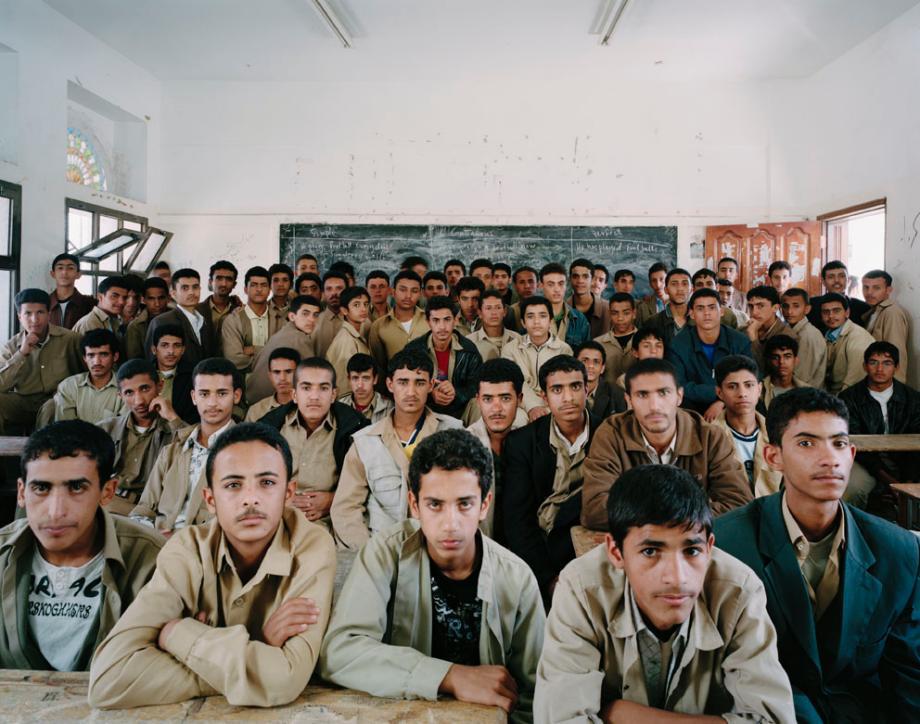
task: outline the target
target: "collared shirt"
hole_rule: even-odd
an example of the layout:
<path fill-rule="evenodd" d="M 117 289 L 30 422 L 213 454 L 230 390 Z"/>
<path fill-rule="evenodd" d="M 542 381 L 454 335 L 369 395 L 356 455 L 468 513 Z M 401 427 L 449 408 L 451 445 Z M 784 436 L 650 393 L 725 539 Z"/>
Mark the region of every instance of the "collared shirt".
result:
<path fill-rule="evenodd" d="M 288 442 L 292 453 L 294 466 L 293 477 L 297 482 L 297 493 L 312 491 L 330 492 L 335 489 L 338 481 L 338 472 L 333 452 L 333 445 L 336 427 L 335 418 L 330 411 L 320 425 L 311 432 L 303 422 L 296 408 L 288 414 L 280 432 Z"/>
<path fill-rule="evenodd" d="M 187 318 L 195 334 L 197 341 L 201 344 L 201 331 L 204 324 L 204 316 L 196 309 L 191 312 L 181 306 L 177 305 L 177 309 Z"/>
<path fill-rule="evenodd" d="M 87 371 L 62 380 L 54 397 L 55 420 L 64 420 L 79 419 L 95 424 L 109 417 L 122 414 L 124 406 L 120 397 L 114 374 L 102 388 L 96 388 L 90 379 L 90 375 Z"/>
<path fill-rule="evenodd" d="M 586 448 L 590 430 L 590 424 L 588 413 L 584 412 L 584 428 L 574 442 L 570 442 L 561 432 L 555 420 L 552 421 L 549 434 L 549 443 L 556 453 L 556 467 L 554 475 L 552 492 L 539 504 L 537 514 L 540 527 L 548 533 L 552 531 L 559 509 L 565 502 L 581 492 L 584 473 L 583 466 L 586 456 Z"/>
<path fill-rule="evenodd" d="M 194 491 L 207 458 L 209 447 L 215 440 L 233 424 L 232 417 L 226 424 L 209 436 L 207 447 L 198 442 L 198 436 L 200 432 L 200 426 L 196 426 L 195 430 L 191 433 L 184 444 L 184 448 L 191 451 L 188 475 L 188 494 L 181 510 L 176 519 L 175 528 L 185 526 L 191 496 Z"/>
<path fill-rule="evenodd" d="M 664 452 L 659 455 L 656 449 L 651 444 L 643 433 L 642 438 L 648 454 L 653 464 L 670 465 L 675 455 L 675 448 L 677 437 L 676 431 Z"/>
<path fill-rule="evenodd" d="M 565 451 L 570 457 L 575 455 L 582 450 L 588 440 L 590 430 L 588 422 L 588 415 L 585 411 L 584 418 L 584 427 L 574 442 L 569 442 L 568 438 L 562 433 L 554 418 L 552 422 L 552 427 L 555 439 L 551 441 L 559 444 L 559 447 L 563 447 Z"/>
<path fill-rule="evenodd" d="M 830 342 L 836 342 L 839 337 L 843 331 L 844 325 L 842 325 L 835 329 L 828 329 L 825 334 L 826 339 Z"/>
<path fill-rule="evenodd" d="M 634 591 L 627 581 L 625 585 L 628 592 L 628 605 L 636 632 L 639 652 L 650 706 L 656 708 L 664 707 L 667 692 L 687 644 L 693 616 L 693 612 L 684 620 L 676 632 L 666 641 L 659 639 L 647 626 L 635 599 Z"/>
<path fill-rule="evenodd" d="M 256 314 L 248 304 L 244 308 L 244 312 L 250 321 L 252 329 L 252 346 L 257 347 L 264 347 L 269 337 L 269 307 L 267 306 L 261 316 Z"/>
<path fill-rule="evenodd" d="M 814 610 L 815 620 L 820 619 L 837 594 L 840 584 L 840 555 L 845 547 L 845 530 L 844 517 L 841 509 L 837 516 L 836 529 L 820 541 L 810 542 L 805 536 L 788 507 L 785 495 L 782 497 L 782 511 L 789 538 L 792 543 Z"/>

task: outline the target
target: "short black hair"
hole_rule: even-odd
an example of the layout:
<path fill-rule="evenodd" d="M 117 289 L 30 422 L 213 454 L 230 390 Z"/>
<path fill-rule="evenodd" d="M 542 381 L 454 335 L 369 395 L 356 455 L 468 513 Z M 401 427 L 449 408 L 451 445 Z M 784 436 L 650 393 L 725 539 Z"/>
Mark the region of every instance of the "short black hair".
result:
<path fill-rule="evenodd" d="M 884 340 L 880 340 L 872 343 L 864 350 L 864 363 L 868 363 L 869 359 L 875 355 L 889 355 L 896 366 L 899 366 L 900 360 L 900 356 L 898 348 L 890 342 Z"/>
<path fill-rule="evenodd" d="M 575 348 L 574 355 L 578 359 L 579 354 L 586 349 L 596 351 L 600 353 L 602 358 L 602 362 L 606 365 L 607 356 L 605 348 L 601 344 L 594 340 L 587 340 Z"/>
<path fill-rule="evenodd" d="M 487 496 L 492 486 L 493 466 L 491 452 L 471 433 L 463 429 L 450 429 L 436 432 L 421 441 L 413 451 L 408 470 L 408 487 L 418 500 L 422 477 L 436 468 L 448 471 L 470 470 L 478 477 L 482 500 Z"/>
<path fill-rule="evenodd" d="M 629 529 L 652 525 L 680 528 L 688 532 L 702 528 L 708 540 L 712 527 L 712 515 L 706 493 L 689 472 L 671 465 L 646 464 L 629 469 L 612 483 L 607 502 L 607 516 L 609 533 L 621 552 Z"/>
<path fill-rule="evenodd" d="M 420 349 L 414 348 L 405 348 L 396 354 L 389 360 L 387 368 L 387 378 L 392 379 L 396 371 L 403 369 L 426 372 L 430 379 L 434 373 L 434 367 L 429 355 Z"/>
<path fill-rule="evenodd" d="M 481 279 L 473 276 L 466 276 L 459 279 L 454 286 L 454 290 L 458 297 L 461 292 L 478 291 L 481 295 L 485 290 L 485 286 Z"/>
<path fill-rule="evenodd" d="M 100 294 L 105 295 L 109 290 L 114 288 L 123 289 L 127 292 L 129 289 L 129 282 L 124 277 L 116 275 L 117 276 L 110 276 L 104 279 L 98 284 L 97 291 Z"/>
<path fill-rule="evenodd" d="M 388 286 L 390 281 L 389 275 L 385 271 L 378 269 L 370 271 L 365 278 L 365 285 L 368 285 L 371 280 L 377 278 L 382 279 L 387 282 Z"/>
<path fill-rule="evenodd" d="M 446 273 L 446 268 L 453 266 L 460 266 L 465 277 L 467 268 L 463 261 L 456 259 L 450 259 L 444 263 L 442 270 Z"/>
<path fill-rule="evenodd" d="M 752 288 L 747 292 L 746 297 L 748 301 L 757 298 L 765 299 L 770 302 L 771 305 L 780 305 L 781 301 L 779 293 L 774 287 L 767 285 L 760 285 Z"/>
<path fill-rule="evenodd" d="M 184 345 L 186 341 L 184 330 L 180 324 L 166 324 L 155 327 L 151 337 L 151 346 L 156 347 L 164 336 L 171 336 L 179 338 Z"/>
<path fill-rule="evenodd" d="M 616 292 L 609 298 L 608 305 L 615 303 L 628 303 L 635 311 L 636 305 L 636 300 L 631 294 L 624 292 Z"/>
<path fill-rule="evenodd" d="M 539 272 L 539 280 L 542 282 L 545 276 L 552 274 L 559 274 L 567 277 L 567 273 L 565 267 L 558 263 L 548 263 L 541 268 Z"/>
<path fill-rule="evenodd" d="M 629 367 L 625 374 L 624 383 L 625 390 L 627 395 L 631 393 L 631 383 L 638 376 L 650 374 L 665 374 L 669 375 L 673 378 L 676 388 L 681 389 L 676 370 L 672 364 L 665 359 L 653 358 L 648 358 L 643 360 L 639 360 Z"/>
<path fill-rule="evenodd" d="M 115 355 L 120 353 L 120 344 L 118 338 L 110 329 L 100 328 L 90 330 L 83 334 L 80 340 L 80 350 L 81 356 L 85 356 L 88 348 L 97 348 L 107 346 L 111 354 Z"/>
<path fill-rule="evenodd" d="M 524 265 L 519 267 L 515 269 L 512 275 L 512 280 L 516 282 L 517 276 L 521 273 L 531 273 L 537 276 L 538 274 L 537 270 L 533 267 L 528 265 Z"/>
<path fill-rule="evenodd" d="M 739 262 L 734 258 L 729 256 L 725 256 L 720 258 L 717 264 L 717 268 L 720 265 L 725 262 L 729 262 L 734 263 L 736 267 L 740 267 Z"/>
<path fill-rule="evenodd" d="M 340 296 L 340 305 L 343 309 L 347 308 L 350 303 L 357 298 L 364 297 L 370 302 L 370 295 L 366 288 L 362 286 L 354 286 L 352 287 L 347 287 Z"/>
<path fill-rule="evenodd" d="M 586 258 L 577 258 L 570 263 L 569 268 L 569 273 L 570 275 L 575 267 L 583 267 L 588 269 L 589 273 L 593 273 L 595 267 L 594 263 Z"/>
<path fill-rule="evenodd" d="M 640 328 L 637 331 L 633 336 L 631 341 L 633 349 L 637 349 L 639 344 L 644 340 L 649 338 L 653 338 L 665 344 L 665 338 L 661 331 L 657 327 L 647 325 Z"/>
<path fill-rule="evenodd" d="M 630 277 L 635 280 L 635 273 L 628 269 L 618 269 L 614 274 L 614 282 L 618 281 L 623 278 Z"/>
<path fill-rule="evenodd" d="M 51 265 L 51 270 L 54 270 L 54 267 L 59 263 L 63 261 L 67 261 L 71 262 L 76 265 L 79 271 L 80 265 L 79 259 L 76 255 L 68 253 L 60 253 L 53 258 Z"/>
<path fill-rule="evenodd" d="M 172 273 L 171 278 L 171 284 L 174 290 L 176 289 L 178 280 L 182 278 L 194 278 L 200 282 L 200 275 L 197 270 L 189 268 L 181 268 Z"/>
<path fill-rule="evenodd" d="M 294 285 L 295 292 L 299 293 L 300 291 L 301 284 L 306 281 L 312 281 L 316 284 L 317 288 L 322 289 L 322 278 L 317 274 L 313 272 L 304 272 L 296 278 Z"/>
<path fill-rule="evenodd" d="M 218 260 L 210 266 L 209 273 L 209 279 L 213 278 L 217 271 L 223 270 L 232 272 L 235 281 L 238 276 L 238 270 L 234 264 L 227 260 Z"/>
<path fill-rule="evenodd" d="M 213 486 L 213 472 L 215 463 L 218 456 L 222 451 L 234 444 L 250 442 L 262 442 L 278 451 L 281 455 L 285 464 L 286 478 L 285 483 L 289 482 L 293 473 L 293 461 L 290 446 L 279 431 L 267 425 L 257 422 L 245 422 L 232 426 L 214 439 L 210 444 L 205 466 L 206 481 L 209 488 Z"/>
<path fill-rule="evenodd" d="M 672 277 L 680 275 L 685 276 L 692 280 L 692 276 L 686 269 L 679 267 L 675 267 L 667 272 L 666 277 L 666 284 L 669 283 Z"/>
<path fill-rule="evenodd" d="M 423 256 L 411 255 L 404 258 L 401 264 L 401 269 L 407 270 L 411 270 L 411 267 L 419 265 L 424 265 L 427 271 L 430 265 L 428 261 Z"/>
<path fill-rule="evenodd" d="M 244 286 L 248 286 L 252 278 L 263 278 L 270 282 L 271 276 L 265 267 L 257 265 L 249 268 L 245 273 L 244 282 Z"/>
<path fill-rule="evenodd" d="M 511 268 L 510 265 L 504 262 L 495 262 L 492 268 L 493 274 L 498 271 L 503 271 L 510 276 L 511 272 Z"/>
<path fill-rule="evenodd" d="M 363 353 L 356 353 L 349 358 L 346 367 L 347 374 L 371 371 L 374 376 L 379 376 L 379 367 L 376 361 L 371 355 Z"/>
<path fill-rule="evenodd" d="M 710 278 L 716 280 L 718 275 L 713 270 L 704 267 L 697 270 L 692 276 L 691 281 L 695 284 L 697 280 L 703 277 Z"/>
<path fill-rule="evenodd" d="M 441 310 L 449 310 L 452 316 L 456 316 L 458 310 L 455 302 L 449 296 L 433 296 L 428 301 L 425 308 L 425 315 L 426 319 L 430 319 L 430 313 Z"/>
<path fill-rule="evenodd" d="M 791 287 L 782 294 L 782 298 L 789 296 L 797 296 L 802 298 L 806 304 L 810 304 L 810 298 L 807 292 L 803 289 L 799 287 Z"/>
<path fill-rule="evenodd" d="M 160 269 L 160 270 L 164 269 L 168 271 L 170 270 L 170 266 L 168 262 L 164 260 L 160 260 L 154 265 L 153 269 L 156 270 Z"/>
<path fill-rule="evenodd" d="M 318 260 L 316 256 L 312 254 L 308 253 L 304 253 L 299 255 L 296 260 L 295 265 L 299 263 L 300 261 L 305 260 L 309 260 L 314 262 L 318 264 Z"/>
<path fill-rule="evenodd" d="M 331 377 L 332 386 L 337 387 L 337 379 L 336 371 L 333 365 L 323 357 L 314 356 L 301 359 L 296 368 L 294 374 L 294 378 L 295 386 L 301 370 L 312 369 L 316 369 L 323 370 L 330 373 Z"/>
<path fill-rule="evenodd" d="M 321 302 L 315 296 L 298 294 L 291 300 L 288 312 L 296 314 L 302 306 L 307 305 L 315 306 L 316 308 L 321 310 L 322 308 Z"/>
<path fill-rule="evenodd" d="M 822 267 L 821 272 L 821 278 L 824 279 L 828 271 L 837 269 L 841 269 L 848 272 L 846 265 L 842 261 L 838 260 L 833 260 L 828 262 Z"/>
<path fill-rule="evenodd" d="M 523 323 L 526 311 L 530 306 L 544 306 L 547 310 L 552 321 L 553 315 L 552 303 L 544 296 L 535 295 L 521 300 L 519 308 L 522 322 Z"/>
<path fill-rule="evenodd" d="M 838 302 L 842 305 L 844 310 L 849 310 L 849 300 L 845 295 L 834 292 L 825 294 L 821 299 L 820 304 L 822 311 L 825 304 Z"/>
<path fill-rule="evenodd" d="M 280 359 L 291 361 L 296 365 L 301 361 L 301 354 L 296 350 L 289 347 L 279 347 L 271 351 L 268 359 L 269 365 L 275 360 Z"/>
<path fill-rule="evenodd" d="M 714 372 L 715 381 L 717 386 L 721 386 L 728 375 L 741 371 L 747 371 L 754 375 L 755 378 L 759 380 L 760 376 L 757 364 L 754 360 L 746 355 L 737 354 L 726 356 L 715 365 Z"/>
<path fill-rule="evenodd" d="M 503 293 L 497 289 L 493 288 L 489 288 L 483 292 L 480 298 L 480 306 L 486 299 L 493 298 L 498 299 L 505 306 L 505 299 Z"/>
<path fill-rule="evenodd" d="M 20 459 L 21 475 L 23 481 L 28 481 L 27 464 L 38 459 L 46 454 L 53 460 L 65 457 L 76 457 L 83 454 L 95 462 L 99 478 L 100 486 L 111 479 L 115 460 L 115 448 L 112 438 L 101 428 L 83 420 L 75 419 L 54 422 L 34 432 L 28 439 Z"/>
<path fill-rule="evenodd" d="M 234 390 L 243 389 L 243 379 L 242 375 L 234 364 L 225 358 L 220 357 L 204 358 L 196 364 L 192 373 L 192 383 L 194 388 L 198 376 L 230 376 L 232 380 L 232 386 Z"/>
<path fill-rule="evenodd" d="M 435 270 L 429 270 L 423 278 L 423 286 L 427 285 L 430 280 L 439 281 L 445 285 L 445 287 L 450 287 L 446 276 L 443 272 Z"/>
<path fill-rule="evenodd" d="M 893 277 L 886 271 L 878 269 L 874 269 L 863 274 L 863 279 L 884 279 L 886 286 L 891 286 L 893 282 Z"/>
<path fill-rule="evenodd" d="M 478 258 L 473 260 L 470 264 L 469 269 L 469 273 L 472 277 L 474 270 L 481 268 L 488 268 L 491 272 L 493 268 L 493 264 L 491 260 L 484 258 Z"/>
<path fill-rule="evenodd" d="M 293 270 L 289 265 L 279 262 L 271 265 L 268 269 L 270 278 L 277 274 L 285 274 L 288 278 L 289 282 L 293 284 L 294 276 Z"/>
<path fill-rule="evenodd" d="M 147 292 L 152 289 L 159 289 L 163 291 L 168 295 L 169 293 L 169 286 L 165 280 L 161 277 L 153 276 L 154 277 L 149 277 L 143 281 L 143 293 L 145 296 Z"/>
<path fill-rule="evenodd" d="M 710 298 L 715 299 L 718 305 L 721 306 L 721 298 L 716 290 L 709 288 L 700 288 L 693 292 L 688 301 L 688 308 L 693 309 L 695 302 L 700 299 Z"/>
<path fill-rule="evenodd" d="M 393 280 L 392 285 L 395 289 L 400 280 L 406 280 L 416 282 L 421 288 L 422 281 L 420 276 L 414 271 L 410 269 L 403 269 L 397 273 Z"/>
<path fill-rule="evenodd" d="M 547 379 L 549 375 L 560 372 L 580 372 L 585 386 L 588 382 L 587 371 L 583 363 L 571 355 L 562 354 L 552 357 L 540 366 L 538 374 L 540 388 L 545 394 L 547 385 Z"/>
<path fill-rule="evenodd" d="M 15 297 L 15 306 L 18 313 L 23 305 L 32 303 L 37 304 L 43 304 L 50 311 L 50 295 L 45 290 L 36 288 L 26 288 L 17 293 Z"/>
<path fill-rule="evenodd" d="M 668 266 L 663 262 L 659 261 L 654 263 L 649 267 L 648 272 L 648 277 L 651 278 L 652 274 L 660 272 L 668 273 Z"/>
<path fill-rule="evenodd" d="M 329 268 L 330 271 L 338 271 L 344 273 L 346 277 L 355 278 L 355 269 L 352 264 L 344 260 L 339 259 L 334 261 Z"/>
<path fill-rule="evenodd" d="M 497 384 L 507 382 L 511 382 L 516 393 L 520 395 L 523 390 L 524 379 L 523 374 L 519 366 L 509 359 L 503 358 L 498 358 L 487 361 L 481 366 L 477 384 L 477 392 L 482 383 L 486 383 Z"/>
<path fill-rule="evenodd" d="M 849 425 L 849 414 L 846 405 L 842 400 L 826 391 L 810 387 L 802 387 L 793 389 L 774 398 L 768 410 L 766 418 L 766 426 L 769 442 L 774 445 L 781 446 L 783 435 L 791 422 L 800 414 L 819 412 L 832 414 L 842 419 Z"/>
<path fill-rule="evenodd" d="M 160 381 L 156 367 L 150 362 L 145 359 L 130 359 L 119 367 L 116 376 L 116 383 L 120 389 L 120 384 L 124 381 L 140 375 L 147 375 L 155 385 Z"/>
<path fill-rule="evenodd" d="M 794 356 L 798 356 L 799 344 L 796 338 L 790 335 L 778 334 L 767 339 L 764 345 L 764 359 L 767 360 L 774 353 L 779 350 L 788 349 L 792 351 Z"/>
<path fill-rule="evenodd" d="M 787 261 L 783 260 L 776 260 L 769 265 L 768 270 L 768 277 L 772 275 L 774 271 L 781 270 L 785 270 L 791 273 L 792 272 L 792 268 L 791 264 Z"/>
<path fill-rule="evenodd" d="M 139 297 L 143 295 L 145 288 L 145 279 L 133 273 L 127 273 L 122 278 L 128 293 L 134 292 Z"/>

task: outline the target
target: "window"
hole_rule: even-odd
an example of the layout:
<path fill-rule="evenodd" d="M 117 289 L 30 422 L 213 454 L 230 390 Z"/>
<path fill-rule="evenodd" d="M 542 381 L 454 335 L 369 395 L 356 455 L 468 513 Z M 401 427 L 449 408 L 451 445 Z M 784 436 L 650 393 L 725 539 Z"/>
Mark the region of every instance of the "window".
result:
<path fill-rule="evenodd" d="M 14 297 L 18 290 L 21 223 L 21 201 L 22 191 L 21 186 L 0 180 L 0 299 L 6 299 L 5 310 L 0 316 L 0 340 L 5 341 L 11 337 L 15 328 L 15 314 Z"/>
<path fill-rule="evenodd" d="M 846 264 L 850 275 L 850 286 L 848 294 L 862 299 L 861 276 L 872 269 L 885 269 L 885 244 L 886 200 L 881 199 L 819 216 L 818 220 L 824 222 L 824 236 L 826 240 L 826 260 L 840 260 Z"/>
<path fill-rule="evenodd" d="M 120 229 L 127 229 L 141 232 L 147 230 L 147 219 L 141 217 L 70 199 L 66 199 L 66 251 L 72 253 L 88 245 L 98 239 Z M 81 262 L 82 277 L 76 282 L 76 287 L 84 294 L 94 295 L 99 279 L 114 274 L 120 273 L 136 247 L 130 246 L 111 256 L 105 258 L 97 265 L 87 262 Z"/>

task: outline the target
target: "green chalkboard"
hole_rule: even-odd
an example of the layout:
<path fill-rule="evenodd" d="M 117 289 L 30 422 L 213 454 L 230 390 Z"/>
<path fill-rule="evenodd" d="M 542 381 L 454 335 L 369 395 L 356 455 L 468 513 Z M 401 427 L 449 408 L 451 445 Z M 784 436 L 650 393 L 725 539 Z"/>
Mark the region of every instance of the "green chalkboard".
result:
<path fill-rule="evenodd" d="M 292 266 L 299 254 L 310 253 L 317 256 L 321 270 L 340 258 L 355 266 L 359 284 L 371 270 L 381 269 L 392 275 L 406 256 L 419 255 L 428 260 L 432 269 L 440 269 L 449 258 L 459 258 L 467 263 L 479 257 L 506 262 L 513 268 L 528 265 L 538 269 L 546 263 L 557 262 L 567 266 L 575 258 L 584 257 L 607 266 L 611 273 L 620 268 L 631 269 L 636 276 L 637 291 L 647 293 L 647 269 L 653 262 L 662 261 L 670 267 L 677 264 L 677 227 L 523 226 L 458 226 L 282 224 L 280 228 L 280 259 Z"/>

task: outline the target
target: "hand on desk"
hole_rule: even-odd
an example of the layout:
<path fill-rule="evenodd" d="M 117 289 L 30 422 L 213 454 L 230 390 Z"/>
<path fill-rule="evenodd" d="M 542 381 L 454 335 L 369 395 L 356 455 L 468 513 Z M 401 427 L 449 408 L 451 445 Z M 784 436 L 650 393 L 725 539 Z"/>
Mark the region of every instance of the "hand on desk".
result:
<path fill-rule="evenodd" d="M 499 707 L 509 714 L 514 709 L 518 698 L 517 683 L 505 667 L 495 665 L 465 666 L 453 664 L 440 684 L 439 691 L 449 694 L 460 701 Z"/>

